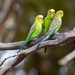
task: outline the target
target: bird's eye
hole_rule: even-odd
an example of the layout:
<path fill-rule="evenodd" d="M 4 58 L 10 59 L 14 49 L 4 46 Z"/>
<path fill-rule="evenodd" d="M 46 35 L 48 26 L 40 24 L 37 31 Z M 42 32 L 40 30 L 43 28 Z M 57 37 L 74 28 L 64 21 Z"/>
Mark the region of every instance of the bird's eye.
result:
<path fill-rule="evenodd" d="M 51 12 L 50 15 L 52 15 Z"/>
<path fill-rule="evenodd" d="M 39 18 L 42 19 L 42 17 Z"/>
<path fill-rule="evenodd" d="M 52 16 L 54 15 L 50 13 L 50 16 Z"/>
<path fill-rule="evenodd" d="M 39 17 L 36 18 L 39 19 Z"/>
<path fill-rule="evenodd" d="M 60 18 L 61 17 L 65 14 L 62 12 L 58 13 L 60 14 Z"/>

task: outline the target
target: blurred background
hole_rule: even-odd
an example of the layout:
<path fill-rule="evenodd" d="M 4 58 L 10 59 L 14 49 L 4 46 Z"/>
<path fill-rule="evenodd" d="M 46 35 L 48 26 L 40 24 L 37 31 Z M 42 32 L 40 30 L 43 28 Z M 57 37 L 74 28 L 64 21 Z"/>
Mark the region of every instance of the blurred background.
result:
<path fill-rule="evenodd" d="M 0 0 L 0 42 L 13 42 L 24 41 L 26 38 L 30 28 L 34 21 L 35 17 L 39 14 L 45 15 L 43 16 L 45 17 L 47 13 L 47 10 L 52 8 L 56 10 L 56 11 L 61 9 L 62 10 L 64 11 L 63 23 L 61 29 L 59 31 L 60 33 L 63 32 L 69 31 L 73 29 L 74 26 L 75 28 L 75 0 Z M 35 53 L 28 56 L 24 61 L 19 64 L 8 73 L 7 75 L 75 75 L 75 58 L 71 60 L 68 64 L 64 66 L 60 66 L 57 62 L 62 58 L 75 49 L 75 41 L 73 41 L 73 42 L 54 47 L 48 47 L 48 49 L 46 53 L 44 53 L 44 48 L 40 50 Z M 6 57 L 16 53 L 17 49 L 15 52 L 15 50 L 9 51 L 10 50 L 1 52 L 0 50 L 0 62 Z M 3 64 L 6 65 L 12 60 L 14 59 L 10 59 L 8 60 Z M 40 36 L 42 36 L 44 34 L 43 30 Z"/>

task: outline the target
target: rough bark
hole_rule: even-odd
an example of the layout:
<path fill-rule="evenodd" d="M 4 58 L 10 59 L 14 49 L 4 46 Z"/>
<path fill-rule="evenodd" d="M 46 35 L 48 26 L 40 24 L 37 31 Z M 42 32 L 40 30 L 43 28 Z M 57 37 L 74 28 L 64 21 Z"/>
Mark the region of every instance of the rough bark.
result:
<path fill-rule="evenodd" d="M 17 65 L 27 57 L 25 56 L 27 56 L 32 53 L 33 53 L 42 48 L 49 46 L 49 47 L 53 46 L 53 47 L 58 45 L 65 44 L 71 42 L 75 40 L 75 31 L 73 28 L 73 30 L 63 33 L 59 33 L 54 35 L 49 39 L 41 43 L 39 47 L 37 47 L 36 43 L 38 43 L 41 39 L 42 37 L 34 40 L 31 42 L 30 43 L 26 48 L 25 46 L 25 50 L 21 51 L 20 54 L 21 55 L 15 56 L 17 57 L 6 66 L 1 68 L 0 71 L 0 75 L 5 75 L 9 70 Z M 9 43 L 0 43 L 0 50 L 4 51 L 3 50 L 5 51 L 6 50 L 12 50 L 19 49 L 24 42 L 23 40 L 23 42 L 19 42 Z M 31 48 L 31 46 L 32 46 L 32 47 Z"/>

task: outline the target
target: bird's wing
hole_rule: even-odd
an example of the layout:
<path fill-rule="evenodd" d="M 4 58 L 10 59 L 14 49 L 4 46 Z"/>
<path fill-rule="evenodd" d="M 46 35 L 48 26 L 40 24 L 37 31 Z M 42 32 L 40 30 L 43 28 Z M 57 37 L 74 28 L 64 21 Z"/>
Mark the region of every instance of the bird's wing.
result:
<path fill-rule="evenodd" d="M 34 23 L 30 29 L 29 33 L 27 38 L 28 38 L 35 32 L 37 25 L 37 23 Z"/>
<path fill-rule="evenodd" d="M 46 17 L 44 20 L 43 27 L 45 28 L 46 27 L 50 20 L 50 19 Z"/>

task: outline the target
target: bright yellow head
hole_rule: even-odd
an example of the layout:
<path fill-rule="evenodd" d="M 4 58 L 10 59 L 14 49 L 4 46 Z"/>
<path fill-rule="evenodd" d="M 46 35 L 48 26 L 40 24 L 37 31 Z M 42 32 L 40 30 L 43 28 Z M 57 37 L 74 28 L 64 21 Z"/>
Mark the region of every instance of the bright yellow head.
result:
<path fill-rule="evenodd" d="M 43 23 L 43 15 L 40 15 L 36 16 L 35 22 L 36 21 L 40 23 Z"/>
<path fill-rule="evenodd" d="M 54 18 L 55 14 L 55 10 L 53 9 L 49 9 L 47 13 L 47 16 L 51 18 Z"/>
<path fill-rule="evenodd" d="M 62 10 L 60 10 L 56 12 L 56 16 L 57 16 L 61 18 L 63 17 L 64 13 Z"/>

